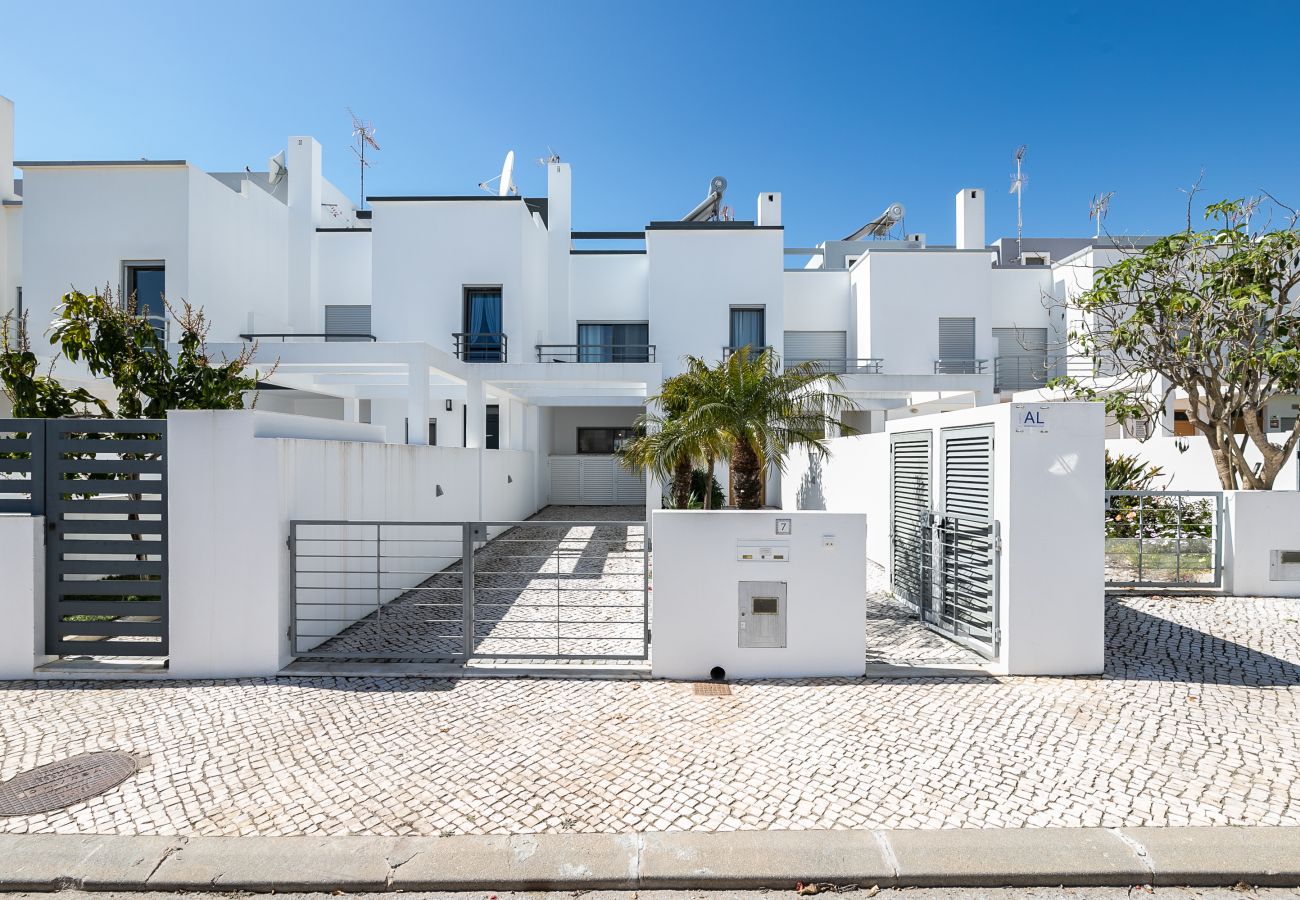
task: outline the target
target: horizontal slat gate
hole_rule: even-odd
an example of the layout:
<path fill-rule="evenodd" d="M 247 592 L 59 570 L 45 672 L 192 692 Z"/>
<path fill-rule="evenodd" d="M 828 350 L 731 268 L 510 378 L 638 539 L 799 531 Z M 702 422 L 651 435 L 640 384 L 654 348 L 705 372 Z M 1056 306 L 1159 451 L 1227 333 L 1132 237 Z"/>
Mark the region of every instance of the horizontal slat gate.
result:
<path fill-rule="evenodd" d="M 617 457 L 604 455 L 550 456 L 550 502 L 559 505 L 644 505 L 646 491 L 644 473 L 627 470 Z"/>
<path fill-rule="evenodd" d="M 896 595 L 914 604 L 919 603 L 921 598 L 920 578 L 925 547 L 924 527 L 931 507 L 931 441 L 929 432 L 894 433 L 891 437 L 891 561 L 893 590 Z"/>
<path fill-rule="evenodd" d="M 56 420 L 45 420 L 45 511 L 48 526 L 47 543 L 46 653 L 60 655 L 167 656 L 168 551 L 167 528 L 166 421 L 156 420 Z"/>
<path fill-rule="evenodd" d="M 349 336 L 369 336 L 371 332 L 371 305 L 325 305 L 325 329 L 327 342 L 343 342 L 359 340 L 363 338 Z"/>

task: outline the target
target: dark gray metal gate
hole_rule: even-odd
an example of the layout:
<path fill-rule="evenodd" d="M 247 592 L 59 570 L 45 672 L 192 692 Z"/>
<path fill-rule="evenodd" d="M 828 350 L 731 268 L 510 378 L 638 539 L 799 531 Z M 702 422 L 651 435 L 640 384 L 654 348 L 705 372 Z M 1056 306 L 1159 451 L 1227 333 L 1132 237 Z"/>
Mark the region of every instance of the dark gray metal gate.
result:
<path fill-rule="evenodd" d="M 928 554 L 929 531 L 925 528 L 927 515 L 931 512 L 931 437 L 928 431 L 891 434 L 890 526 L 892 587 L 895 594 L 913 604 L 920 604 L 922 596 L 920 575 L 922 561 Z"/>
<path fill-rule="evenodd" d="M 412 522 L 297 520 L 290 522 L 290 652 L 300 658 L 462 663 L 471 659 L 558 661 L 641 661 L 648 658 L 649 635 L 648 558 L 644 521 L 533 520 L 506 522 Z"/>
<path fill-rule="evenodd" d="M 165 420 L 102 420 L 44 419 L 44 513 L 47 519 L 46 554 L 46 653 L 58 655 L 131 656 L 159 657 L 168 654 L 167 614 L 168 590 L 166 443 Z"/>

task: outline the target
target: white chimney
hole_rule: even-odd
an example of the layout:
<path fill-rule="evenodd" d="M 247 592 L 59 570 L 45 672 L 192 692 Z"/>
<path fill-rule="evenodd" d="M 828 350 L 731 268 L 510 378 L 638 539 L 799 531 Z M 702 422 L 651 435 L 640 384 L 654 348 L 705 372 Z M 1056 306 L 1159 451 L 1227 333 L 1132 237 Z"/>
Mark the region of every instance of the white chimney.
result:
<path fill-rule="evenodd" d="M 983 249 L 985 245 L 984 224 L 984 189 L 968 188 L 958 192 L 956 196 L 956 249 Z"/>
<path fill-rule="evenodd" d="M 757 226 L 781 226 L 781 193 L 766 192 L 758 195 L 757 212 Z"/>
<path fill-rule="evenodd" d="M 15 199 L 13 174 L 14 150 L 14 103 L 7 98 L 0 96 L 0 199 Z"/>

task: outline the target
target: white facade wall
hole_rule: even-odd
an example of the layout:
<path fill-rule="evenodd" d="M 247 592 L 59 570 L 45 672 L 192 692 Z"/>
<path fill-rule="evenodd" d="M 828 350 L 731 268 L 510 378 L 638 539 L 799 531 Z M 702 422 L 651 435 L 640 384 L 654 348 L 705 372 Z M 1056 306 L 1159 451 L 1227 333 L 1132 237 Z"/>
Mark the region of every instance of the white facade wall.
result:
<path fill-rule="evenodd" d="M 865 667 L 865 520 L 862 515 L 747 511 L 710 512 L 657 510 L 653 513 L 655 574 L 652 672 L 656 677 L 704 680 L 715 666 L 724 668 L 726 679 L 862 675 Z M 743 648 L 738 645 L 739 585 L 740 580 L 786 582 L 786 646 L 782 648 Z M 777 546 L 788 552 L 788 561 L 739 561 L 738 542 Z M 776 518 L 793 520 L 789 537 L 775 537 Z"/>
<path fill-rule="evenodd" d="M 884 371 L 893 374 L 932 374 L 939 355 L 939 318 L 944 317 L 971 317 L 975 318 L 976 358 L 988 360 L 990 373 L 996 350 L 991 328 L 1002 323 L 994 321 L 990 277 L 990 254 L 986 251 L 905 250 L 869 252 L 850 273 L 857 306 L 858 356 L 884 359 Z"/>
<path fill-rule="evenodd" d="M 464 287 L 469 286 L 502 286 L 503 328 L 509 336 L 509 361 L 535 360 L 532 344 L 545 309 L 544 279 L 538 279 L 535 266 L 546 257 L 529 247 L 529 267 L 525 266 L 524 240 L 545 242 L 520 198 L 494 199 L 486 197 L 461 200 L 375 201 L 373 213 L 372 322 L 376 336 L 383 341 L 424 341 L 447 352 L 453 351 L 453 333 L 464 331 Z"/>
<path fill-rule="evenodd" d="M 682 371 L 681 356 L 695 354 L 711 361 L 717 359 L 730 339 L 730 309 L 734 306 L 765 307 L 766 341 L 779 349 L 785 327 L 784 307 L 783 232 L 780 228 L 652 228 L 646 232 L 649 279 L 650 343 L 655 344 L 666 377 Z"/>
<path fill-rule="evenodd" d="M 23 249 L 24 304 L 31 312 L 33 331 L 43 331 L 60 297 L 74 287 L 87 293 L 109 285 L 116 291 L 122 287 L 122 261 L 160 261 L 166 264 L 166 287 L 169 297 L 191 297 L 189 278 L 190 172 L 188 166 L 129 166 L 93 167 L 29 167 L 24 170 Z"/>
<path fill-rule="evenodd" d="M 649 321 L 648 277 L 648 256 L 643 253 L 614 254 L 574 254 L 570 263 L 572 299 L 571 303 L 572 321 L 567 323 L 567 332 L 555 335 L 557 343 L 572 343 L 577 341 L 576 322 L 636 322 Z"/>
<path fill-rule="evenodd" d="M 792 270 L 783 273 L 784 329 L 788 331 L 836 331 L 851 332 L 849 293 L 849 275 L 847 271 L 827 270 Z M 850 358 L 854 356 L 851 333 L 848 342 Z M 781 343 L 777 341 L 773 344 L 781 351 Z"/>
<path fill-rule="evenodd" d="M 830 455 L 824 459 L 802 448 L 796 448 L 781 479 L 780 507 L 784 510 L 820 510 L 838 513 L 863 513 L 866 518 L 866 559 L 887 569 L 889 565 L 889 507 L 888 476 L 890 457 L 888 434 L 879 433 L 837 438 L 828 441 Z"/>
<path fill-rule="evenodd" d="M 630 406 L 626 407 L 553 407 L 552 430 L 552 438 L 548 448 L 551 453 L 559 455 L 571 455 L 577 453 L 577 428 L 582 427 L 631 427 L 643 408 Z"/>
<path fill-rule="evenodd" d="M 372 279 L 371 259 L 372 255 L 371 232 L 358 229 L 353 231 L 323 232 L 317 234 L 318 264 L 320 276 L 319 298 L 322 309 L 321 322 L 324 323 L 323 308 L 329 305 L 369 305 L 371 301 Z"/>

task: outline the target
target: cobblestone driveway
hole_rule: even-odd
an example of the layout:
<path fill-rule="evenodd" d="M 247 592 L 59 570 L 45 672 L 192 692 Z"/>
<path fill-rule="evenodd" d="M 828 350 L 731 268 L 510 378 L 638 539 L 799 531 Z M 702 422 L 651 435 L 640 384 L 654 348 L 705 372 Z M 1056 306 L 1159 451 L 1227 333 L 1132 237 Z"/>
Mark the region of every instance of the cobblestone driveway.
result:
<path fill-rule="evenodd" d="M 836 680 L 739 684 L 731 697 L 695 697 L 688 685 L 644 681 L 328 679 L 181 684 L 17 683 L 0 690 L 0 778 L 87 749 L 128 749 L 149 757 L 144 770 L 116 791 L 58 813 L 0 820 L 3 831 L 222 834 L 382 834 L 689 829 L 1217 824 L 1300 825 L 1300 602 L 1268 599 L 1128 598 L 1109 602 L 1109 671 L 1105 678 L 1029 679 Z"/>

